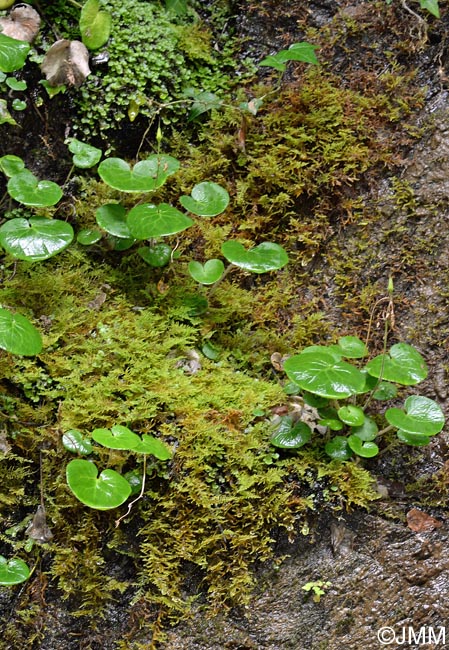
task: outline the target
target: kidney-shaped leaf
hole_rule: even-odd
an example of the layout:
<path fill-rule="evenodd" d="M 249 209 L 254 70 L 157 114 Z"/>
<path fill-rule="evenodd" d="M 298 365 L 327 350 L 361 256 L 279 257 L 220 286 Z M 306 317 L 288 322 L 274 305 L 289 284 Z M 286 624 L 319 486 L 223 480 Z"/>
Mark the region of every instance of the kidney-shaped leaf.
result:
<path fill-rule="evenodd" d="M 103 510 L 111 509 L 119 506 L 124 503 L 131 493 L 131 487 L 124 477 L 114 470 L 110 469 L 103 470 L 98 477 L 98 471 L 96 466 L 92 462 L 81 459 L 74 459 L 68 463 L 66 470 L 66 475 L 68 486 L 76 497 L 84 504 L 92 508 Z"/>
<path fill-rule="evenodd" d="M 431 437 L 427 435 L 418 433 L 410 433 L 400 430 L 395 433 L 400 441 L 411 446 L 425 446 L 430 443 Z"/>
<path fill-rule="evenodd" d="M 143 434 L 138 446 L 132 451 L 146 454 L 150 454 L 154 456 L 160 460 L 166 460 L 170 459 L 172 455 L 170 449 L 160 440 L 148 434 Z"/>
<path fill-rule="evenodd" d="M 424 380 L 427 376 L 428 371 L 425 361 L 417 350 L 411 345 L 404 343 L 399 343 L 392 346 L 388 354 L 375 356 L 365 367 L 369 374 L 377 378 L 381 378 L 387 381 L 398 383 L 402 385 L 414 385 Z"/>
<path fill-rule="evenodd" d="M 127 214 L 125 208 L 120 204 L 104 204 L 96 210 L 95 214 L 97 223 L 100 227 L 113 236 L 126 239 L 132 237 L 126 219 Z"/>
<path fill-rule="evenodd" d="M 309 442 L 312 436 L 312 432 L 309 426 L 303 422 L 297 422 L 294 426 L 292 416 L 283 416 L 279 425 L 270 438 L 271 443 L 276 447 L 288 449 L 297 449 Z"/>
<path fill-rule="evenodd" d="M 284 369 L 290 379 L 296 383 L 303 389 L 320 396 L 335 399 L 348 397 L 361 391 L 365 383 L 365 378 L 363 373 L 353 366 L 346 362 L 338 359 L 333 352 L 323 347 L 314 346 L 305 350 L 298 355 L 294 355 L 285 361 Z"/>
<path fill-rule="evenodd" d="M 73 155 L 72 159 L 75 166 L 82 169 L 87 169 L 92 167 L 98 163 L 101 158 L 102 154 L 101 150 L 93 146 L 78 140 L 75 138 L 68 138 L 67 141 L 69 150 Z"/>
<path fill-rule="evenodd" d="M 442 410 L 436 402 L 426 397 L 422 396 L 412 395 L 405 400 L 405 411 L 398 408 L 391 408 L 386 411 L 385 416 L 389 424 L 407 433 L 416 434 L 421 434 L 429 436 L 439 433 L 442 429 L 445 422 L 445 418 Z"/>
<path fill-rule="evenodd" d="M 112 20 L 111 15 L 107 12 L 101 10 L 101 6 L 99 0 L 87 0 L 81 10 L 79 24 L 82 40 L 85 46 L 91 50 L 96 50 L 106 43 L 110 35 Z"/>
<path fill-rule="evenodd" d="M 347 440 L 349 446 L 351 450 L 359 456 L 365 458 L 371 458 L 375 456 L 379 453 L 379 448 L 375 443 L 370 441 L 366 442 L 362 441 L 360 437 L 356 435 L 351 435 Z"/>
<path fill-rule="evenodd" d="M 29 578 L 30 574 L 29 568 L 25 562 L 19 558 L 13 558 L 8 560 L 0 554 L 0 585 L 8 586 L 18 584 L 23 582 Z"/>
<path fill-rule="evenodd" d="M 22 68 L 24 64 L 30 48 L 30 44 L 28 42 L 20 41 L 0 33 L 0 71 L 7 73 L 16 71 Z"/>
<path fill-rule="evenodd" d="M 256 273 L 263 273 L 280 269 L 288 263 L 288 257 L 286 252 L 280 245 L 269 242 L 264 242 L 253 248 L 247 251 L 239 241 L 227 241 L 222 244 L 221 250 L 226 259 L 237 266 L 246 270 Z"/>
<path fill-rule="evenodd" d="M 103 428 L 95 429 L 92 433 L 92 439 L 102 445 L 113 449 L 124 450 L 134 450 L 141 442 L 139 436 L 126 427 L 121 425 L 115 425 L 109 429 Z"/>
<path fill-rule="evenodd" d="M 192 225 L 193 221 L 183 213 L 172 206 L 168 204 L 163 203 L 158 205 L 150 204 L 144 204 L 138 205 L 131 209 L 128 214 L 127 221 L 128 226 L 131 233 L 134 238 L 142 240 L 179 233 Z"/>
<path fill-rule="evenodd" d="M 156 268 L 162 267 L 166 265 L 171 261 L 172 251 L 171 247 L 163 243 L 159 243 L 151 246 L 152 247 L 144 246 L 140 247 L 137 252 L 144 261 L 149 265 Z"/>
<path fill-rule="evenodd" d="M 333 459 L 342 461 L 350 458 L 353 453 L 348 443 L 348 439 L 343 436 L 335 436 L 332 440 L 328 441 L 325 446 L 325 453 Z"/>
<path fill-rule="evenodd" d="M 207 261 L 204 265 L 196 261 L 189 261 L 188 270 L 192 278 L 201 284 L 208 285 L 212 284 L 218 281 L 224 272 L 224 265 L 222 261 L 218 259 L 212 259 Z"/>
<path fill-rule="evenodd" d="M 23 171 L 25 167 L 25 164 L 22 158 L 11 154 L 4 155 L 0 159 L 0 169 L 6 176 L 11 177 Z"/>
<path fill-rule="evenodd" d="M 89 455 L 92 451 L 92 445 L 89 439 L 88 439 L 78 430 L 72 429 L 63 434 L 62 439 L 62 443 L 65 449 L 73 453 L 76 453 L 82 455 Z"/>
<path fill-rule="evenodd" d="M 38 330 L 23 316 L 19 314 L 13 314 L 6 309 L 0 308 L 0 348 L 1 348 L 11 353 L 26 356 L 33 356 L 40 353 L 42 349 L 42 339 Z"/>
<path fill-rule="evenodd" d="M 183 207 L 198 216 L 209 217 L 215 216 L 221 214 L 227 207 L 229 203 L 229 195 L 226 189 L 213 182 L 206 181 L 195 185 L 191 192 L 191 196 L 181 196 L 179 200 Z"/>
<path fill-rule="evenodd" d="M 25 170 L 12 176 L 8 182 L 7 187 L 8 192 L 12 198 L 21 203 L 28 206 L 43 207 L 55 205 L 61 198 L 63 193 L 60 187 L 54 182 L 45 180 L 40 181 L 28 170 Z"/>
<path fill-rule="evenodd" d="M 47 219 L 43 217 L 33 217 L 28 220 L 23 218 L 15 218 L 4 223 L 0 228 L 0 243 L 7 252 L 18 259 L 32 261 L 41 261 L 49 258 L 63 251 L 71 242 L 74 236 L 73 229 L 70 224 L 59 220 Z"/>
<path fill-rule="evenodd" d="M 338 409 L 338 416 L 342 422 L 348 425 L 353 426 L 362 426 L 365 419 L 365 415 L 363 409 L 354 405 L 345 405 Z"/>
<path fill-rule="evenodd" d="M 153 154 L 146 159 L 135 164 L 132 170 L 128 163 L 122 159 L 118 158 L 109 158 L 101 162 L 98 168 L 98 172 L 103 181 L 113 188 L 125 192 L 145 192 L 152 191 L 162 186 L 168 177 L 176 172 L 179 168 L 179 161 L 173 157 L 163 154 Z"/>

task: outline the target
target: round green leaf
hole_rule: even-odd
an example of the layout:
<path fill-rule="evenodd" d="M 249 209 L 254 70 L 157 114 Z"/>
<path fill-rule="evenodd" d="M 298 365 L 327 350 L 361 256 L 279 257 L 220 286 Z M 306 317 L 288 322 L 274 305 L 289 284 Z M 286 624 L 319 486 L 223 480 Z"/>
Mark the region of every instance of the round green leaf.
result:
<path fill-rule="evenodd" d="M 227 207 L 229 203 L 229 195 L 226 189 L 215 183 L 207 181 L 195 185 L 191 192 L 191 196 L 181 196 L 179 200 L 183 207 L 196 215 L 206 217 L 212 217 L 221 214 Z"/>
<path fill-rule="evenodd" d="M 147 454 L 151 454 L 160 460 L 169 460 L 172 456 L 170 449 L 160 440 L 148 434 L 143 434 L 141 439 L 137 447 L 131 451 Z"/>
<path fill-rule="evenodd" d="M 91 50 L 96 50 L 106 43 L 109 38 L 112 22 L 112 17 L 108 12 L 101 10 L 101 6 L 99 0 L 87 0 L 82 7 L 80 16 L 79 25 L 82 41 L 87 48 Z"/>
<path fill-rule="evenodd" d="M 85 437 L 84 437 L 80 431 L 74 429 L 66 432 L 62 437 L 62 443 L 65 449 L 73 453 L 76 453 L 82 455 L 89 455 L 92 451 L 92 446 L 89 440 Z"/>
<path fill-rule="evenodd" d="M 368 355 L 368 350 L 364 342 L 357 337 L 353 336 L 347 336 L 339 338 L 338 343 L 338 347 L 340 348 L 342 356 L 348 358 L 352 358 L 357 359 L 362 358 Z"/>
<path fill-rule="evenodd" d="M 27 83 L 23 80 L 19 80 L 13 77 L 8 77 L 6 80 L 6 84 L 11 90 L 16 91 L 24 91 L 27 87 Z"/>
<path fill-rule="evenodd" d="M 97 230 L 87 229 L 83 229 L 78 232 L 77 237 L 77 242 L 84 246 L 89 246 L 94 244 L 101 240 L 102 236 L 101 232 Z"/>
<path fill-rule="evenodd" d="M 334 352 L 328 350 L 324 347 L 313 346 L 302 351 L 299 355 L 295 355 L 286 360 L 284 364 L 284 369 L 290 379 L 295 382 L 303 389 L 320 396 L 332 399 L 346 398 L 359 392 L 365 384 L 364 374 L 352 365 L 337 358 Z"/>
<path fill-rule="evenodd" d="M 12 108 L 17 111 L 22 111 L 26 109 L 27 105 L 26 101 L 15 98 L 12 102 Z"/>
<path fill-rule="evenodd" d="M 265 242 L 247 251 L 240 242 L 231 240 L 223 243 L 221 249 L 224 256 L 228 261 L 239 267 L 255 273 L 263 273 L 280 269 L 288 263 L 288 257 L 286 252 L 280 245 L 269 242 Z"/>
<path fill-rule="evenodd" d="M 431 437 L 427 435 L 418 433 L 410 433 L 400 430 L 395 433 L 400 441 L 412 446 L 425 446 L 430 443 Z"/>
<path fill-rule="evenodd" d="M 351 450 L 359 456 L 365 458 L 371 458 L 375 456 L 379 453 L 379 448 L 375 443 L 370 441 L 366 442 L 362 441 L 359 436 L 355 435 L 351 435 L 347 440 L 349 446 Z"/>
<path fill-rule="evenodd" d="M 297 449 L 309 442 L 312 436 L 312 432 L 309 426 L 303 422 L 297 422 L 293 427 L 293 421 L 291 416 L 286 416 L 281 419 L 281 421 L 275 432 L 271 435 L 270 442 L 276 447 L 288 449 Z"/>
<path fill-rule="evenodd" d="M 105 204 L 97 209 L 95 215 L 97 224 L 108 233 L 116 237 L 128 239 L 132 237 L 126 219 L 126 209 L 120 204 L 115 203 L 113 204 Z"/>
<path fill-rule="evenodd" d="M 421 434 L 429 436 L 435 435 L 441 431 L 445 422 L 445 418 L 442 410 L 436 402 L 424 396 L 420 396 L 412 395 L 405 400 L 405 411 L 398 408 L 391 408 L 386 411 L 385 416 L 389 424 L 407 433 L 416 434 Z"/>
<path fill-rule="evenodd" d="M 179 233 L 192 225 L 193 221 L 183 213 L 168 204 L 163 203 L 158 205 L 150 204 L 144 204 L 138 205 L 131 209 L 128 214 L 127 221 L 128 226 L 131 233 L 134 238 L 142 240 Z"/>
<path fill-rule="evenodd" d="M 3 72 L 13 72 L 22 68 L 24 64 L 31 46 L 28 42 L 20 41 L 0 33 L 0 70 Z"/>
<path fill-rule="evenodd" d="M 121 425 L 115 425 L 109 429 L 101 428 L 93 430 L 92 435 L 93 440 L 106 447 L 121 450 L 135 450 L 141 443 L 139 436 L 126 427 Z"/>
<path fill-rule="evenodd" d="M 323 418 L 318 421 L 319 426 L 327 427 L 332 431 L 338 431 L 342 430 L 344 426 L 342 422 L 338 419 L 328 418 Z"/>
<path fill-rule="evenodd" d="M 380 401 L 385 401 L 390 400 L 396 397 L 398 392 L 396 386 L 390 382 L 381 381 L 378 385 L 373 394 L 373 398 Z"/>
<path fill-rule="evenodd" d="M 92 462 L 82 459 L 74 459 L 68 463 L 66 470 L 66 475 L 68 486 L 75 496 L 84 504 L 92 508 L 103 510 L 111 509 L 119 506 L 124 503 L 131 493 L 131 487 L 127 480 L 117 472 L 111 469 L 105 469 L 98 477 L 98 471 L 96 466 Z"/>
<path fill-rule="evenodd" d="M 372 376 L 403 385 L 414 385 L 424 380 L 427 376 L 428 371 L 425 361 L 417 350 L 411 345 L 404 343 L 399 343 L 392 346 L 388 354 L 382 354 L 375 357 L 366 365 L 366 369 Z"/>
<path fill-rule="evenodd" d="M 343 461 L 349 459 L 352 455 L 352 451 L 348 443 L 348 439 L 343 436 L 335 436 L 333 439 L 326 443 L 325 447 L 325 451 L 332 459 L 339 460 Z"/>
<path fill-rule="evenodd" d="M 150 247 L 144 246 L 140 247 L 137 252 L 144 261 L 151 266 L 156 268 L 165 266 L 170 262 L 172 253 L 171 247 L 163 243 L 159 243 Z"/>
<path fill-rule="evenodd" d="M 103 181 L 113 188 L 125 192 L 145 192 L 152 191 L 162 186 L 168 177 L 176 172 L 179 168 L 179 161 L 172 157 L 164 154 L 159 155 L 155 154 L 145 160 L 139 162 L 131 169 L 130 165 L 125 161 L 119 158 L 109 158 L 101 162 L 98 168 L 98 172 Z"/>
<path fill-rule="evenodd" d="M 363 441 L 371 441 L 375 439 L 377 435 L 378 431 L 378 427 L 376 423 L 372 418 L 365 416 L 365 420 L 361 426 L 357 426 L 351 427 L 351 433 L 359 437 Z"/>
<path fill-rule="evenodd" d="M 27 318 L 19 314 L 13 314 L 6 309 L 0 308 L 0 348 L 1 348 L 11 353 L 26 356 L 33 356 L 40 353 L 42 349 L 42 339 L 40 333 Z"/>
<path fill-rule="evenodd" d="M 25 164 L 22 158 L 11 154 L 4 155 L 0 159 L 0 169 L 6 176 L 11 177 L 23 171 L 25 167 Z"/>
<path fill-rule="evenodd" d="M 339 408 L 338 412 L 338 416 L 342 422 L 348 425 L 353 426 L 359 426 L 363 425 L 365 418 L 364 410 L 359 407 L 352 405 L 346 405 Z"/>
<path fill-rule="evenodd" d="M 102 150 L 74 138 L 69 138 L 65 141 L 70 145 L 68 147 L 70 152 L 74 154 L 72 158 L 74 165 L 79 168 L 86 169 L 90 168 L 97 164 L 100 160 L 102 155 Z"/>
<path fill-rule="evenodd" d="M 7 561 L 4 556 L 0 555 L 0 585 L 8 586 L 21 583 L 28 579 L 30 575 L 30 570 L 26 563 L 22 560 L 18 558 L 13 558 Z"/>
<path fill-rule="evenodd" d="M 60 187 L 54 182 L 45 180 L 39 181 L 28 169 L 23 171 L 11 177 L 7 185 L 7 191 L 13 199 L 25 205 L 39 207 L 43 207 L 55 205 L 61 198 L 63 193 Z"/>
<path fill-rule="evenodd" d="M 218 259 L 212 259 L 207 261 L 204 265 L 196 261 L 189 261 L 188 270 L 192 278 L 196 281 L 202 284 L 207 285 L 213 284 L 220 279 L 224 271 L 224 265 L 222 261 Z"/>
<path fill-rule="evenodd" d="M 129 249 L 135 244 L 136 240 L 133 238 L 119 238 L 112 235 L 109 235 L 106 240 L 108 245 L 111 250 L 118 251 L 124 251 Z"/>
<path fill-rule="evenodd" d="M 4 223 L 0 228 L 0 243 L 7 252 L 17 259 L 29 261 L 40 261 L 45 260 L 59 253 L 69 246 L 74 236 L 73 229 L 70 224 L 59 220 L 47 219 L 43 217 L 33 217 L 28 220 L 23 218 L 15 218 Z"/>

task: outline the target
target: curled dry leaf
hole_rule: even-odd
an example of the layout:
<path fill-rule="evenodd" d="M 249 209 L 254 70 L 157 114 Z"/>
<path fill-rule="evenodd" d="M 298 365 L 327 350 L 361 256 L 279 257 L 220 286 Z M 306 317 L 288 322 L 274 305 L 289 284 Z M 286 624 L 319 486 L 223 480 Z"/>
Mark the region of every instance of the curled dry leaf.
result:
<path fill-rule="evenodd" d="M 41 70 L 45 74 L 48 84 L 52 87 L 63 85 L 67 85 L 80 86 L 91 72 L 89 68 L 89 56 L 87 48 L 79 41 L 71 41 L 63 39 L 53 44 L 48 51 L 41 66 Z"/>
<path fill-rule="evenodd" d="M 415 532 L 425 532 L 433 530 L 442 526 L 441 522 L 429 515 L 417 509 L 413 508 L 408 512 L 406 516 L 407 520 L 407 524 L 410 529 Z"/>
<path fill-rule="evenodd" d="M 44 543 L 48 542 L 53 538 L 53 534 L 46 522 L 46 512 L 43 505 L 39 505 L 35 513 L 31 522 L 25 532 L 29 537 L 39 543 Z"/>
<path fill-rule="evenodd" d="M 7 17 L 0 18 L 0 31 L 8 37 L 23 41 L 32 42 L 39 31 L 41 19 L 37 11 L 28 5 L 19 5 L 11 11 Z"/>

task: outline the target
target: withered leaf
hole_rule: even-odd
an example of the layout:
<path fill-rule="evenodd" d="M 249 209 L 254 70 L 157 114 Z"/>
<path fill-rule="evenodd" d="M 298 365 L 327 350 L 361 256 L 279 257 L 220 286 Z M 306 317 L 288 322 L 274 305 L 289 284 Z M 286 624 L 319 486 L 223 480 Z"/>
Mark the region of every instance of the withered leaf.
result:
<path fill-rule="evenodd" d="M 0 31 L 5 35 L 20 41 L 32 42 L 39 31 L 41 19 L 37 11 L 28 5 L 19 5 L 11 11 L 7 17 L 0 18 Z"/>
<path fill-rule="evenodd" d="M 39 543 L 45 543 L 49 541 L 53 538 L 53 534 L 46 521 L 46 512 L 44 506 L 40 505 L 39 504 L 31 522 L 25 532 L 29 537 Z"/>
<path fill-rule="evenodd" d="M 45 74 L 48 84 L 52 87 L 63 85 L 67 85 L 80 86 L 91 72 L 89 68 L 89 54 L 87 49 L 84 44 L 79 41 L 73 41 L 62 39 L 54 43 L 47 52 L 41 66 L 41 71 Z"/>
<path fill-rule="evenodd" d="M 415 532 L 421 532 L 430 531 L 434 529 L 443 526 L 441 522 L 429 515 L 417 509 L 414 508 L 407 512 L 406 518 L 408 527 Z"/>

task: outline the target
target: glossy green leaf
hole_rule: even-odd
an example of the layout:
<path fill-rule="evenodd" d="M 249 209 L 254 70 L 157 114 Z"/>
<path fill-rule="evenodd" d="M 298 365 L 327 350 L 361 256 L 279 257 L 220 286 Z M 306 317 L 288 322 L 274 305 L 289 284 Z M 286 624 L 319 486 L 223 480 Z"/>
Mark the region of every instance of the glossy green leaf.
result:
<path fill-rule="evenodd" d="M 338 343 L 338 347 L 341 351 L 342 356 L 348 358 L 352 358 L 357 359 L 362 358 L 368 355 L 368 350 L 364 342 L 357 337 L 353 336 L 347 336 L 339 338 Z"/>
<path fill-rule="evenodd" d="M 431 436 L 423 434 L 417 433 L 411 433 L 399 430 L 395 433 L 400 441 L 411 446 L 425 446 L 429 444 L 431 440 Z"/>
<path fill-rule="evenodd" d="M 11 38 L 1 33 L 0 34 L 0 70 L 6 73 L 13 72 L 22 68 L 31 47 L 29 43 Z"/>
<path fill-rule="evenodd" d="M 263 273 L 280 269 L 288 263 L 288 257 L 286 252 L 280 245 L 269 242 L 265 242 L 247 251 L 239 241 L 232 240 L 222 243 L 221 250 L 224 256 L 228 261 L 243 269 L 256 273 Z"/>
<path fill-rule="evenodd" d="M 120 238 L 110 235 L 106 239 L 107 243 L 111 250 L 118 251 L 124 251 L 129 249 L 135 244 L 136 240 L 133 238 Z"/>
<path fill-rule="evenodd" d="M 276 56 L 281 62 L 294 61 L 298 61 L 313 64 L 319 64 L 315 52 L 318 46 L 305 42 L 291 44 L 288 49 L 280 51 Z"/>
<path fill-rule="evenodd" d="M 221 214 L 227 207 L 229 203 L 229 195 L 226 189 L 213 182 L 206 181 L 195 185 L 190 196 L 182 195 L 179 200 L 182 206 L 187 210 L 198 216 L 209 217 L 215 216 Z"/>
<path fill-rule="evenodd" d="M 11 154 L 7 154 L 7 155 L 0 157 L 0 169 L 7 177 L 11 177 L 21 172 L 25 168 L 25 164 L 22 158 Z"/>
<path fill-rule="evenodd" d="M 19 80 L 13 77 L 8 77 L 6 80 L 6 84 L 11 90 L 16 91 L 24 91 L 27 87 L 27 83 L 23 80 Z"/>
<path fill-rule="evenodd" d="M 93 146 L 78 140 L 75 138 L 69 138 L 65 141 L 68 145 L 69 151 L 73 154 L 72 159 L 74 165 L 79 168 L 88 169 L 94 166 L 100 161 L 102 154 L 101 150 Z"/>
<path fill-rule="evenodd" d="M 397 387 L 393 384 L 385 381 L 381 381 L 376 388 L 373 394 L 373 398 L 380 401 L 387 401 L 395 398 L 398 392 Z"/>
<path fill-rule="evenodd" d="M 138 446 L 131 451 L 146 454 L 150 454 L 154 456 L 160 460 L 169 460 L 172 456 L 170 449 L 160 440 L 154 437 L 149 434 L 143 434 L 140 441 Z"/>
<path fill-rule="evenodd" d="M 92 245 L 96 243 L 102 239 L 102 234 L 98 230 L 88 229 L 81 229 L 77 234 L 77 239 L 76 237 L 78 243 L 84 246 L 88 246 Z"/>
<path fill-rule="evenodd" d="M 375 456 L 379 453 L 379 448 L 375 443 L 370 441 L 364 442 L 356 435 L 350 435 L 347 440 L 350 448 L 355 454 L 361 457 L 366 458 L 371 458 Z"/>
<path fill-rule="evenodd" d="M 80 455 L 89 455 L 92 451 L 92 445 L 89 439 L 84 436 L 79 430 L 72 429 L 63 434 L 62 439 L 62 443 L 65 449 L 73 453 L 76 453 Z"/>
<path fill-rule="evenodd" d="M 144 246 L 140 247 L 137 252 L 146 263 L 151 266 L 157 268 L 165 266 L 170 262 L 172 254 L 172 248 L 166 244 L 162 243 L 158 243 L 148 247 Z"/>
<path fill-rule="evenodd" d="M 30 575 L 30 570 L 26 563 L 19 558 L 14 558 L 7 560 L 4 556 L 0 555 L 0 585 L 7 586 L 19 584 L 28 579 Z"/>
<path fill-rule="evenodd" d="M 89 461 L 82 459 L 74 459 L 68 463 L 66 470 L 66 475 L 68 486 L 75 496 L 84 504 L 94 509 L 105 510 L 115 508 L 124 503 L 131 493 L 131 487 L 127 480 L 117 472 L 111 469 L 105 469 L 98 477 L 98 470 L 95 464 Z"/>
<path fill-rule="evenodd" d="M 188 115 L 188 121 L 192 121 L 198 118 L 202 114 L 216 108 L 219 108 L 223 102 L 214 94 L 208 91 L 200 92 L 193 90 L 188 90 L 185 94 L 193 98 L 194 100 Z"/>
<path fill-rule="evenodd" d="M 39 354 L 42 349 L 42 340 L 40 332 L 35 328 L 29 320 L 20 314 L 13 314 L 7 309 L 0 308 L 0 348 L 14 354 L 25 356 L 33 356 Z"/>
<path fill-rule="evenodd" d="M 127 213 L 124 207 L 121 204 L 114 203 L 110 204 L 104 204 L 97 209 L 95 215 L 97 224 L 108 233 L 119 238 L 132 238 L 126 219 Z"/>
<path fill-rule="evenodd" d="M 153 154 L 146 159 L 135 164 L 133 168 L 125 161 L 119 158 L 109 158 L 102 161 L 98 168 L 98 172 L 103 181 L 113 188 L 125 192 L 147 192 L 152 191 L 162 186 L 170 175 L 174 174 L 179 168 L 179 161 L 171 156 L 163 154 Z"/>
<path fill-rule="evenodd" d="M 325 446 L 325 453 L 333 459 L 343 461 L 348 459 L 354 454 L 349 446 L 347 437 L 341 436 L 335 436 L 332 440 L 328 441 Z"/>
<path fill-rule="evenodd" d="M 23 100 L 21 100 L 17 98 L 14 98 L 12 102 L 12 108 L 17 111 L 22 111 L 26 109 L 27 107 L 27 103 Z"/>
<path fill-rule="evenodd" d="M 438 0 L 420 0 L 420 4 L 421 8 L 426 9 L 430 13 L 436 17 L 440 19 L 440 15 L 439 4 Z"/>
<path fill-rule="evenodd" d="M 392 346 L 388 353 L 379 355 L 374 358 L 365 366 L 369 374 L 377 378 L 381 378 L 387 381 L 398 383 L 402 385 L 414 385 L 424 380 L 427 376 L 428 371 L 425 361 L 417 350 L 411 345 L 404 343 L 399 343 Z"/>
<path fill-rule="evenodd" d="M 82 41 L 87 48 L 91 50 L 97 50 L 108 41 L 110 35 L 112 22 L 111 16 L 108 12 L 101 10 L 101 6 L 99 0 L 87 0 L 81 10 L 79 25 Z"/>
<path fill-rule="evenodd" d="M 345 361 L 339 360 L 333 352 L 324 347 L 314 346 L 304 349 L 301 354 L 292 356 L 284 362 L 284 369 L 290 379 L 298 384 L 302 389 L 323 397 L 334 399 L 345 398 L 358 393 L 365 384 L 365 378 L 362 372 Z"/>
<path fill-rule="evenodd" d="M 372 418 L 365 416 L 365 420 L 361 426 L 357 426 L 351 427 L 351 433 L 359 437 L 363 441 L 370 441 L 374 440 L 377 436 L 378 431 L 378 427 L 376 423 Z"/>
<path fill-rule="evenodd" d="M 8 192 L 13 199 L 27 206 L 43 207 L 55 205 L 61 198 L 63 193 L 60 187 L 54 182 L 45 180 L 40 181 L 28 170 L 25 170 L 12 176 L 8 182 L 7 187 Z"/>
<path fill-rule="evenodd" d="M 130 497 L 140 493 L 143 483 L 143 477 L 141 473 L 135 470 L 130 470 L 123 475 L 130 485 L 131 489 Z"/>
<path fill-rule="evenodd" d="M 325 427 L 329 428 L 332 431 L 341 431 L 344 427 L 343 423 L 338 419 L 330 418 L 332 417 L 328 417 L 326 418 L 321 418 L 318 422 L 319 425 Z"/>
<path fill-rule="evenodd" d="M 8 105 L 6 100 L 0 97 L 0 124 L 9 124 L 17 127 L 17 123 L 11 115 L 8 109 Z"/>
<path fill-rule="evenodd" d="M 362 426 L 365 419 L 365 415 L 363 409 L 354 405 L 345 405 L 338 409 L 338 416 L 342 422 L 348 425 L 353 426 Z"/>
<path fill-rule="evenodd" d="M 127 221 L 128 226 L 131 233 L 134 238 L 141 240 L 170 235 L 178 233 L 190 227 L 193 223 L 192 219 L 169 204 L 162 203 L 158 205 L 150 204 L 144 204 L 138 205 L 131 209 L 128 214 Z"/>
<path fill-rule="evenodd" d="M 196 261 L 189 262 L 188 271 L 193 279 L 201 284 L 208 285 L 213 284 L 220 279 L 224 271 L 224 265 L 222 261 L 218 259 L 212 259 L 207 261 L 204 265 Z"/>
<path fill-rule="evenodd" d="M 119 425 L 114 425 L 109 429 L 103 428 L 95 429 L 92 433 L 92 439 L 104 446 L 112 449 L 125 450 L 131 451 L 136 449 L 141 443 L 140 437 L 125 426 Z"/>
<path fill-rule="evenodd" d="M 269 55 L 262 60 L 259 64 L 261 66 L 267 67 L 271 67 L 283 73 L 286 69 L 286 65 L 279 57 L 279 53 L 274 55 Z"/>
<path fill-rule="evenodd" d="M 442 410 L 436 402 L 424 396 L 412 395 L 405 400 L 405 411 L 398 408 L 391 408 L 386 411 L 385 416 L 389 424 L 407 433 L 416 434 L 421 434 L 429 436 L 435 435 L 441 431 L 445 422 L 445 418 Z"/>
<path fill-rule="evenodd" d="M 297 449 L 309 442 L 312 436 L 312 432 L 309 426 L 304 422 L 298 422 L 294 424 L 291 416 L 283 416 L 281 420 L 280 424 L 271 436 L 270 440 L 273 445 L 279 448 L 290 449 Z"/>
<path fill-rule="evenodd" d="M 9 254 L 18 259 L 30 261 L 41 261 L 49 258 L 59 253 L 69 246 L 74 236 L 73 229 L 70 224 L 59 220 L 47 219 L 43 217 L 33 217 L 28 220 L 23 218 L 15 218 L 4 223 L 0 228 L 0 243 Z"/>

